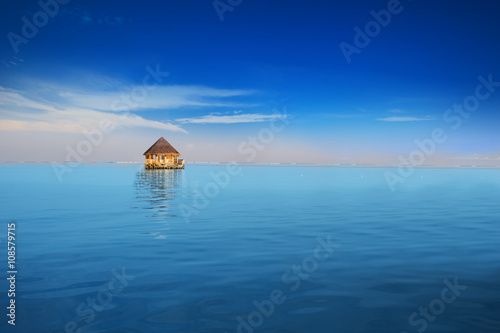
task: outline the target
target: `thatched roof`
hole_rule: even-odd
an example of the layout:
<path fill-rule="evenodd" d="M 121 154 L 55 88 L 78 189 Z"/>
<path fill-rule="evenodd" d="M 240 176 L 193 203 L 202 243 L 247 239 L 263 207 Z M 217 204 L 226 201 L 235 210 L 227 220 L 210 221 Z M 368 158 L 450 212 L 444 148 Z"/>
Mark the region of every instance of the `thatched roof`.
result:
<path fill-rule="evenodd" d="M 163 137 L 162 137 L 156 141 L 144 154 L 144 155 L 151 154 L 159 155 L 160 154 L 167 154 L 180 155 L 180 153 Z"/>

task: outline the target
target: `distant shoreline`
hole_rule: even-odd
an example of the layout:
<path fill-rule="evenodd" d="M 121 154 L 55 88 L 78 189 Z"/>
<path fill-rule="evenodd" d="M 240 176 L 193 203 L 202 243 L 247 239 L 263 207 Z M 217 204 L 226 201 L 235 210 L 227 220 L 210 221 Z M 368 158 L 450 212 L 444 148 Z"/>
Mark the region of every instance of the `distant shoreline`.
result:
<path fill-rule="evenodd" d="M 347 167 L 370 168 L 395 168 L 400 167 L 400 165 L 386 164 L 364 164 L 360 163 L 354 164 L 339 164 L 331 163 L 333 164 L 319 163 L 256 163 L 238 162 L 239 165 L 250 166 L 287 166 L 294 167 L 292 166 L 309 167 Z M 500 165 L 422 165 L 413 167 L 427 169 L 431 168 L 448 169 L 500 169 Z M 62 164 L 74 164 L 63 161 L 0 161 L 0 165 L 25 164 L 53 164 L 57 163 Z M 144 162 L 111 161 L 109 162 L 83 162 L 78 164 L 92 165 L 103 164 L 144 164 Z M 230 164 L 233 162 L 186 162 L 186 165 L 223 165 Z"/>

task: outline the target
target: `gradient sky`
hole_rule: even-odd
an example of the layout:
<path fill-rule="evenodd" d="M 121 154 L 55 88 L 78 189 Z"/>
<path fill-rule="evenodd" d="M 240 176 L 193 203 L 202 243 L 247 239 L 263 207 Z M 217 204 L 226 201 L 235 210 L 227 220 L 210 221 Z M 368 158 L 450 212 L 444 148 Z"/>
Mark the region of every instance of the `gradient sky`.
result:
<path fill-rule="evenodd" d="M 211 0 L 169 1 L 127 1 L 113 2 L 73 0 L 59 6 L 52 17 L 36 14 L 41 9 L 37 1 L 9 1 L 3 4 L 0 19 L 0 161 L 64 161 L 69 147 L 74 149 L 86 138 L 83 132 L 97 130 L 102 119 L 109 119 L 116 126 L 85 156 L 84 161 L 141 161 L 143 152 L 162 135 L 189 161 L 249 161 L 249 156 L 241 152 L 252 147 L 247 137 L 269 132 L 272 124 L 286 124 L 250 162 L 373 163 L 397 163 L 399 156 L 407 156 L 417 148 L 414 141 L 430 138 L 434 128 L 442 128 L 449 139 L 439 145 L 427 162 L 455 164 L 456 159 L 473 160 L 470 164 L 500 164 L 500 86 L 456 129 L 442 118 L 445 112 L 475 92 L 479 75 L 500 83 L 500 1 L 446 1 L 402 0 L 388 23 L 346 61 L 340 43 L 355 45 L 355 26 L 364 31 L 367 23 L 374 20 L 371 11 L 388 10 L 388 1 L 342 1 L 324 0 L 292 1 L 237 0 L 217 2 L 219 13 Z M 34 15 L 41 27 L 28 38 L 23 37 L 23 17 L 32 23 Z M 145 79 L 151 86 L 145 95 L 137 95 L 128 106 L 118 101 L 141 91 Z M 164 73 L 156 83 L 149 73 L 158 69 Z"/>

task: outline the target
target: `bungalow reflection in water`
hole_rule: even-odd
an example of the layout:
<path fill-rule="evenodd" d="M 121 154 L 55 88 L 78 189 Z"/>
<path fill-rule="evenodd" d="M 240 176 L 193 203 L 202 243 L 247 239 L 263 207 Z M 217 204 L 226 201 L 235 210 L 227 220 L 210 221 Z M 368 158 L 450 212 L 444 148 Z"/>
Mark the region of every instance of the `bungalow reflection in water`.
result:
<path fill-rule="evenodd" d="M 159 218 L 163 220 L 167 218 L 177 217 L 176 208 L 179 204 L 178 200 L 185 194 L 181 189 L 181 185 L 184 181 L 184 172 L 181 170 L 145 170 L 143 169 L 136 174 L 135 188 L 136 190 L 136 198 L 134 208 L 140 209 L 144 209 L 148 211 L 147 217 Z"/>

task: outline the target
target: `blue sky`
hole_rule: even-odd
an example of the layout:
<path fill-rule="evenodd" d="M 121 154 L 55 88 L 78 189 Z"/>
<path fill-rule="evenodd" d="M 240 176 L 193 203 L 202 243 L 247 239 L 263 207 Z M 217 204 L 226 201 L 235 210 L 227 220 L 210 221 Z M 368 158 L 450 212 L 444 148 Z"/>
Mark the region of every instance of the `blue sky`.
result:
<path fill-rule="evenodd" d="M 331 1 L 323 0 L 301 1 L 219 0 L 217 11 L 212 0 L 170 1 L 123 1 L 119 4 L 73 0 L 49 9 L 54 16 L 36 14 L 42 9 L 36 1 L 10 1 L 0 13 L 0 81 L 0 148 L 2 161 L 22 160 L 41 161 L 65 160 L 68 146 L 75 147 L 86 138 L 82 133 L 95 130 L 102 119 L 110 119 L 116 127 L 84 158 L 89 161 L 139 161 L 144 151 L 161 135 L 168 139 L 188 160 L 203 161 L 247 160 L 237 149 L 274 122 L 287 120 L 285 129 L 276 133 L 252 162 L 377 163 L 396 163 L 399 156 L 408 156 L 415 148 L 414 141 L 429 138 L 434 128 L 444 128 L 449 139 L 438 146 L 428 162 L 455 164 L 456 159 L 474 160 L 471 164 L 500 163 L 500 86 L 455 130 L 443 117 L 447 110 L 475 92 L 479 75 L 500 83 L 500 3 L 496 1 L 400 1 Z M 355 46 L 355 27 L 366 33 L 366 24 L 375 20 L 372 12 L 388 11 L 394 9 L 389 23 L 372 33 L 369 41 L 347 60 L 339 44 L 346 43 Z M 40 26 L 33 37 L 23 36 L 23 16 L 32 24 L 34 16 Z M 116 103 L 124 97 L 143 92 L 144 78 L 152 88 L 129 104 Z M 151 72 L 161 72 L 160 80 L 155 80 Z"/>

